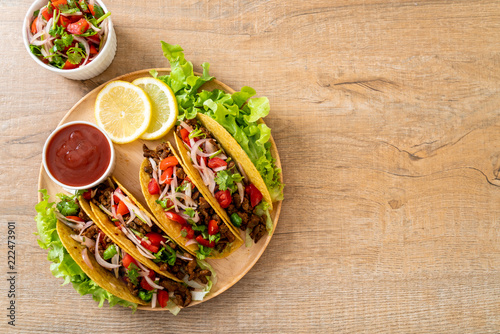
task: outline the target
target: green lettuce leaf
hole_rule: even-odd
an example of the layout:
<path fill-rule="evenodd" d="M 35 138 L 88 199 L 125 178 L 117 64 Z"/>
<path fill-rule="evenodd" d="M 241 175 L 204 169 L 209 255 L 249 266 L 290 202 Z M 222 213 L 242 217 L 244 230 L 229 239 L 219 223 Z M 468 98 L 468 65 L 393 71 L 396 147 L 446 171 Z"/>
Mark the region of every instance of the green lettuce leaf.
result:
<path fill-rule="evenodd" d="M 42 249 L 48 249 L 48 260 L 52 262 L 50 268 L 52 274 L 56 277 L 60 277 L 64 278 L 64 284 L 72 283 L 74 289 L 82 295 L 91 294 L 94 300 L 98 302 L 100 308 L 107 299 L 110 306 L 119 305 L 132 308 L 134 312 L 137 308 L 137 304 L 126 301 L 115 296 L 100 287 L 85 274 L 78 265 L 71 257 L 64 247 L 60 239 L 56 229 L 57 219 L 55 213 L 54 202 L 49 202 L 49 197 L 46 189 L 39 190 L 43 195 L 43 200 L 34 207 L 37 212 L 36 221 L 39 239 L 37 241 L 39 245 Z"/>

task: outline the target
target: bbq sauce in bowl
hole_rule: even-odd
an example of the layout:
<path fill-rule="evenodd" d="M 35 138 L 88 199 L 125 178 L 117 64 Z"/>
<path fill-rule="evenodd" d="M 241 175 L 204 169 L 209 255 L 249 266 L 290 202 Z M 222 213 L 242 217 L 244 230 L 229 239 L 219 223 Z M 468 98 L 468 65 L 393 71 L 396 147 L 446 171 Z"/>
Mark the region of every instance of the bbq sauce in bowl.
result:
<path fill-rule="evenodd" d="M 107 136 L 96 126 L 87 122 L 72 122 L 64 125 L 54 131 L 48 138 L 44 148 L 43 159 L 44 166 L 47 173 L 55 182 L 64 187 L 75 189 L 84 189 L 89 188 L 110 175 L 114 166 L 114 150 L 111 142 Z"/>

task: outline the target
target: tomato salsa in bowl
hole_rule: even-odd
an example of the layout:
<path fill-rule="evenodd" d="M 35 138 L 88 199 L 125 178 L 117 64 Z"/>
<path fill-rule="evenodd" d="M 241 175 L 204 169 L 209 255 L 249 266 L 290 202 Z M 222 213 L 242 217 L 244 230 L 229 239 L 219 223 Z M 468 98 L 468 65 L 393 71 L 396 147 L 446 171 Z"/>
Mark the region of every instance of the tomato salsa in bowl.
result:
<path fill-rule="evenodd" d="M 48 138 L 44 146 L 42 159 L 44 168 L 50 178 L 59 185 L 67 189 L 75 190 L 91 188 L 100 183 L 110 176 L 113 171 L 115 164 L 115 153 L 113 145 L 107 134 L 94 124 L 82 121 L 76 121 L 67 123 L 57 128 Z"/>
<path fill-rule="evenodd" d="M 116 52 L 116 37 L 110 15 L 111 14 L 100 0 L 36 0 L 27 12 L 23 26 L 23 38 L 25 46 L 31 57 L 41 66 L 51 71 L 70 79 L 79 80 L 89 79 L 100 74 L 111 64 Z"/>

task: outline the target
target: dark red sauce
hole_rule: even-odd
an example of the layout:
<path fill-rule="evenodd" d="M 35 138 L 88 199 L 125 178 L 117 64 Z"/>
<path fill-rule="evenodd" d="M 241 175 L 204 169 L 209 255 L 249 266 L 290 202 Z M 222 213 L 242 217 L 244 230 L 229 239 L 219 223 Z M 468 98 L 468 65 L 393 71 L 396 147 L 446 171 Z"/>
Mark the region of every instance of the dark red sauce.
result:
<path fill-rule="evenodd" d="M 107 139 L 98 129 L 86 124 L 73 124 L 61 130 L 55 134 L 47 146 L 46 155 L 46 160 L 47 166 L 51 174 L 60 182 L 69 186 L 82 186 L 90 184 L 98 180 L 106 171 L 109 165 L 111 157 L 111 151 Z"/>

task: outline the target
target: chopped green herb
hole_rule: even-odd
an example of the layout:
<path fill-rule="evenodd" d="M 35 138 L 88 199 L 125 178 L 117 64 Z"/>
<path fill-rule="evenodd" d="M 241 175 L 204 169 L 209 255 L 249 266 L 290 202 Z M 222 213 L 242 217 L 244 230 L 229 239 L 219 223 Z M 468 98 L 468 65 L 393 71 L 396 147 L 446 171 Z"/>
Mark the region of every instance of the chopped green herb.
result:
<path fill-rule="evenodd" d="M 113 244 L 109 245 L 111 246 L 106 247 L 108 248 L 103 252 L 103 259 L 107 260 L 112 258 L 113 256 L 117 254 L 117 249 L 115 245 Z"/>

